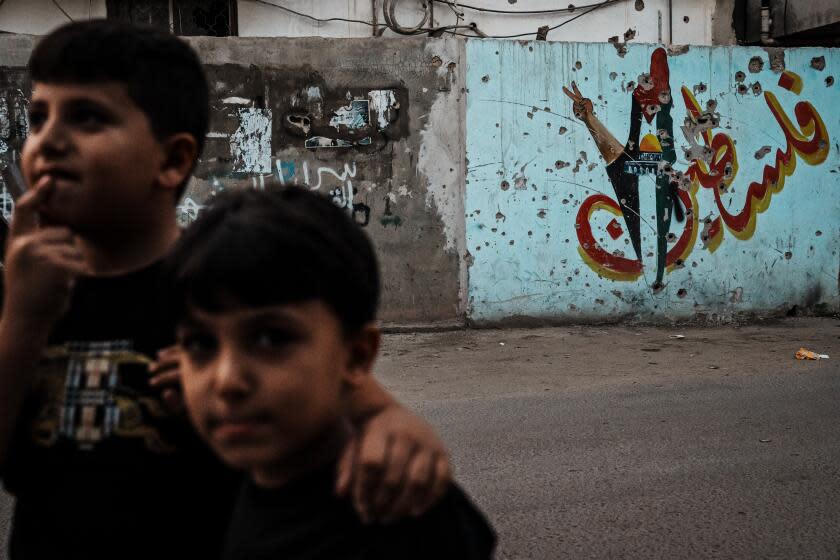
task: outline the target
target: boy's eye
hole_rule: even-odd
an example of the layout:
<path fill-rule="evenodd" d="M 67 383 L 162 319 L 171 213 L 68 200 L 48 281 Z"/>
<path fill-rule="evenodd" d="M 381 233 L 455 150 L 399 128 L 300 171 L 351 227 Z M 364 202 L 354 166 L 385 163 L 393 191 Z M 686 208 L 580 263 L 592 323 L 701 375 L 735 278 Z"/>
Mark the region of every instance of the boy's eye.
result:
<path fill-rule="evenodd" d="M 191 360 L 196 361 L 206 358 L 216 351 L 217 346 L 217 342 L 214 337 L 208 334 L 200 333 L 187 333 L 179 337 L 179 344 Z"/>
<path fill-rule="evenodd" d="M 110 118 L 105 114 L 103 112 L 91 109 L 81 109 L 70 115 L 70 120 L 75 124 L 88 129 L 96 129 L 110 122 Z"/>
<path fill-rule="evenodd" d="M 29 126 L 36 129 L 42 125 L 46 121 L 47 117 L 46 112 L 38 110 L 39 111 L 31 111 L 28 116 Z"/>
<path fill-rule="evenodd" d="M 252 338 L 254 347 L 259 350 L 273 351 L 285 349 L 299 337 L 287 330 L 266 328 L 258 330 L 254 333 Z"/>

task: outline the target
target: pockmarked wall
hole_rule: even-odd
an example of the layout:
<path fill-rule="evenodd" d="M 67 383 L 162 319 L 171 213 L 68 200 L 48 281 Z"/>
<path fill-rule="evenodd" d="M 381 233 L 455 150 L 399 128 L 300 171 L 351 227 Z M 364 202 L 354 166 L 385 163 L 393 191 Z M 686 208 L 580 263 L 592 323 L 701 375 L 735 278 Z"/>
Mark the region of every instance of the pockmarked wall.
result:
<path fill-rule="evenodd" d="M 384 282 L 380 318 L 387 323 L 437 323 L 463 320 L 465 293 L 463 182 L 463 43 L 453 39 L 368 39 L 196 38 L 189 40 L 202 58 L 210 83 L 211 121 L 204 152 L 187 192 L 176 209 L 180 224 L 188 226 L 218 192 L 233 188 L 270 189 L 294 184 L 324 193 L 365 228 L 377 248 Z M 0 36 L 0 165 L 16 162 L 28 129 L 26 112 L 31 86 L 26 80 L 25 65 L 35 39 L 27 36 Z M 0 179 L 0 209 L 7 221 L 15 206 L 6 185 Z M 295 274 L 295 263 L 288 263 L 289 274 Z"/>
<path fill-rule="evenodd" d="M 655 320 L 702 317 L 727 318 L 739 313 L 779 312 L 796 306 L 837 309 L 840 238 L 840 51 L 821 48 L 779 50 L 741 47 L 689 47 L 666 49 L 654 45 L 481 41 L 467 41 L 466 238 L 469 261 L 468 315 L 477 321 L 498 321 L 516 317 L 562 319 L 613 319 L 627 316 Z"/>

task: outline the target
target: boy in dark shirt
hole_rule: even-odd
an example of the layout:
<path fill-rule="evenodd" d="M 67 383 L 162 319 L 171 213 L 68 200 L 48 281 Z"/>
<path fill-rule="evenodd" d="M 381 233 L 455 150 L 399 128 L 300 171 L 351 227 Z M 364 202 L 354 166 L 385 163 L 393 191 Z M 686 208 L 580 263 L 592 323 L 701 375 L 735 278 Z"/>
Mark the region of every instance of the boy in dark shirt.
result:
<path fill-rule="evenodd" d="M 332 493 L 335 465 L 346 438 L 347 397 L 370 376 L 380 345 L 380 331 L 375 321 L 379 292 L 378 268 L 371 243 L 351 218 L 324 197 L 297 187 L 271 191 L 231 191 L 218 198 L 176 245 L 168 265 L 178 337 L 185 402 L 194 426 L 226 463 L 249 474 L 238 499 L 225 548 L 225 559 L 454 559 L 465 560 L 490 558 L 494 544 L 493 530 L 456 485 L 451 485 L 441 501 L 425 514 L 389 525 L 364 525 L 350 504 Z M 427 464 L 416 467 L 430 473 L 434 465 Z"/>
<path fill-rule="evenodd" d="M 29 109 L 30 132 L 22 151 L 21 165 L 29 190 L 18 201 L 5 253 L 3 309 L 0 321 L 0 461 L 4 485 L 17 497 L 10 547 L 11 560 L 68 558 L 175 559 L 218 557 L 240 477 L 219 462 L 194 433 L 185 415 L 168 408 L 162 397 L 168 381 L 177 380 L 177 371 L 165 371 L 150 381 L 149 364 L 159 352 L 175 343 L 174 326 L 160 303 L 168 288 L 157 283 L 162 260 L 181 234 L 174 210 L 194 167 L 208 128 L 208 87 L 197 55 L 182 41 L 168 33 L 102 20 L 70 24 L 42 39 L 29 59 L 33 93 Z M 373 517 L 407 514 L 409 508 L 396 502 L 403 491 L 424 507 L 440 494 L 447 481 L 445 453 L 427 424 L 401 407 L 374 382 L 358 386 L 350 406 L 357 437 L 344 449 L 348 458 L 337 485 L 344 493 L 352 489 L 356 507 Z M 436 464 L 430 475 L 419 482 L 410 472 L 416 462 Z"/>

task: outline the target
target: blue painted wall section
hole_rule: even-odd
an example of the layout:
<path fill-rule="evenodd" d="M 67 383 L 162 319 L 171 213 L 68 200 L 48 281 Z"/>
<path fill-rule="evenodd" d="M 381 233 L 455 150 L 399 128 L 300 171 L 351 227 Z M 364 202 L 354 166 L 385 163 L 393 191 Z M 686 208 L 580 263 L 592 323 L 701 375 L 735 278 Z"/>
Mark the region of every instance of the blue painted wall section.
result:
<path fill-rule="evenodd" d="M 518 316 L 560 319 L 635 317 L 648 318 L 726 317 L 741 312 L 759 313 L 799 306 L 838 308 L 838 269 L 840 265 L 840 119 L 840 50 L 819 48 L 775 50 L 747 47 L 694 47 L 669 50 L 653 45 L 626 45 L 626 52 L 610 44 L 555 43 L 472 40 L 467 42 L 466 191 L 466 239 L 472 262 L 469 272 L 469 315 L 478 322 Z"/>

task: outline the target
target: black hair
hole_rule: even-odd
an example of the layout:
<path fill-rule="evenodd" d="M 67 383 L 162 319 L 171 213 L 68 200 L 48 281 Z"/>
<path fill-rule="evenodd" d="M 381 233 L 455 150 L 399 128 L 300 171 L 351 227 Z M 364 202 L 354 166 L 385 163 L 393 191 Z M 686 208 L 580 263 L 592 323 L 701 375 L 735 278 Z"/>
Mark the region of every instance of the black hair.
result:
<path fill-rule="evenodd" d="M 175 133 L 188 132 L 196 138 L 199 155 L 204 144 L 209 118 L 209 98 L 207 80 L 197 54 L 186 42 L 167 32 L 150 27 L 110 20 L 98 19 L 66 24 L 47 35 L 38 43 L 31 55 L 28 66 L 30 77 L 35 82 L 62 84 L 93 84 L 112 81 L 125 84 L 130 97 L 149 119 L 153 133 L 160 142 Z M 177 193 L 179 198 L 186 186 L 186 180 Z"/>
<path fill-rule="evenodd" d="M 226 191 L 215 198 L 183 235 L 168 258 L 165 268 L 164 280 L 171 295 L 170 309 L 176 322 L 182 322 L 193 308 L 215 313 L 234 307 L 257 307 L 320 300 L 336 314 L 345 334 L 353 334 L 376 317 L 380 288 L 379 272 L 374 249 L 366 234 L 347 212 L 322 195 L 299 186 L 267 190 L 241 189 Z"/>

